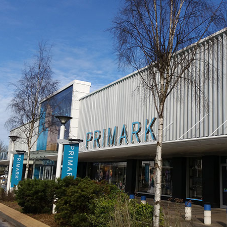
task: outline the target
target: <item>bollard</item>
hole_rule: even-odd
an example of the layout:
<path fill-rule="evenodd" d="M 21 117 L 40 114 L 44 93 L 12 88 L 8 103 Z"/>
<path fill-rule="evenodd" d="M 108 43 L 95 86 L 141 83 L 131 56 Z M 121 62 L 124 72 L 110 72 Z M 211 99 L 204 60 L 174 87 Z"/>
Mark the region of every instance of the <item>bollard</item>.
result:
<path fill-rule="evenodd" d="M 135 195 L 131 194 L 129 198 L 129 201 L 133 199 L 135 199 Z"/>
<path fill-rule="evenodd" d="M 185 204 L 185 220 L 190 221 L 191 221 L 191 202 L 190 201 L 186 201 Z"/>
<path fill-rule="evenodd" d="M 209 204 L 204 204 L 204 224 L 206 225 L 210 225 L 211 223 L 211 205 Z"/>
<path fill-rule="evenodd" d="M 56 214 L 55 207 L 56 209 L 56 205 L 54 203 L 52 209 L 52 214 Z"/>
<path fill-rule="evenodd" d="M 141 196 L 141 202 L 142 204 L 146 204 L 146 196 Z"/>
<path fill-rule="evenodd" d="M 56 204 L 55 204 L 57 200 L 55 197 L 52 209 L 52 214 L 56 214 L 55 207 L 56 209 Z"/>

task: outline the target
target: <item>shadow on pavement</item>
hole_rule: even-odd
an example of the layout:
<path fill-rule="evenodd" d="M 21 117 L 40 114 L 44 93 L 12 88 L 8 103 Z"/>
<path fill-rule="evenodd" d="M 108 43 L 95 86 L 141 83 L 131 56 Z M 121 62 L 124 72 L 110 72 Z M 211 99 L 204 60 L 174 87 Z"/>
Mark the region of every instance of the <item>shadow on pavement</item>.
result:
<path fill-rule="evenodd" d="M 221 226 L 226 227 L 227 225 L 227 224 L 223 222 L 217 221 L 217 223 Z"/>

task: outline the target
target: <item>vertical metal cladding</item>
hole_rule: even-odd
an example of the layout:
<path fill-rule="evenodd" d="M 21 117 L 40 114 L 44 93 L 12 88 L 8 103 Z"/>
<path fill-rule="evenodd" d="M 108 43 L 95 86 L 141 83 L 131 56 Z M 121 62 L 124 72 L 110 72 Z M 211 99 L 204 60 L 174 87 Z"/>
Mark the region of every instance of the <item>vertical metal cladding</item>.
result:
<path fill-rule="evenodd" d="M 185 72 L 188 77 L 199 78 L 199 83 L 203 89 L 203 95 L 196 97 L 195 88 L 185 82 L 179 84 L 177 88 L 168 98 L 166 104 L 164 117 L 164 133 L 163 135 L 164 141 L 171 141 L 185 139 L 197 138 L 227 134 L 227 106 L 225 98 L 227 95 L 227 69 L 226 65 L 227 61 L 227 40 L 226 29 L 225 29 L 205 39 L 201 42 L 196 54 L 196 59 L 191 66 L 189 72 Z M 85 146 L 86 136 L 86 132 L 92 132 L 94 137 L 94 131 L 100 130 L 101 134 L 100 143 L 101 147 L 103 143 L 103 137 L 107 148 L 107 138 L 108 128 L 114 129 L 115 125 L 118 129 L 117 138 L 117 146 L 119 146 L 119 138 L 124 123 L 127 127 L 128 139 L 128 143 L 131 143 L 132 122 L 141 122 L 141 131 L 139 135 L 141 143 L 145 141 L 145 122 L 147 118 L 150 122 L 153 117 L 157 117 L 155 108 L 150 91 L 145 91 L 141 84 L 140 75 L 136 72 L 86 96 L 80 100 L 79 138 L 85 139 L 83 143 L 80 147 L 81 151 L 94 150 L 93 142 L 89 142 L 87 150 Z M 191 53 L 189 48 L 184 50 L 184 54 L 189 56 Z M 201 101 L 207 101 L 208 105 L 204 108 Z M 157 120 L 153 128 L 157 135 Z M 152 141 L 150 134 L 148 141 Z M 134 137 L 134 143 L 138 142 Z M 126 144 L 124 139 L 122 145 Z"/>

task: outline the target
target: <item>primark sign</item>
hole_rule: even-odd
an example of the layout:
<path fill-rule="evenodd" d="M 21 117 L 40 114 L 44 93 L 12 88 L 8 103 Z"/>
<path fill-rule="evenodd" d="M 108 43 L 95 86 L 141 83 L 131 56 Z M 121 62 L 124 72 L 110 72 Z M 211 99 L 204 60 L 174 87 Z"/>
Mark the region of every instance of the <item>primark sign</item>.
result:
<path fill-rule="evenodd" d="M 93 132 L 87 132 L 86 135 L 86 146 L 87 150 L 88 148 L 89 143 L 93 143 L 93 148 L 97 148 L 116 145 L 120 145 L 124 142 L 126 144 L 130 143 L 128 142 L 134 143 L 135 138 L 138 143 L 142 142 L 141 141 L 141 139 L 139 135 L 142 129 L 141 122 L 133 122 L 131 126 L 131 134 L 129 139 L 126 125 L 124 123 L 123 125 L 120 132 L 120 137 L 118 137 L 118 127 L 116 126 L 112 129 L 113 128 L 103 129 L 101 132 L 100 130 L 96 130 Z M 156 141 L 155 135 L 153 131 L 153 126 L 157 118 L 153 118 L 150 123 L 148 119 L 145 120 L 144 126 L 143 131 L 144 129 L 144 141 L 147 142 L 149 134 L 150 134 L 152 139 Z"/>
<path fill-rule="evenodd" d="M 14 155 L 13 170 L 11 180 L 11 187 L 17 186 L 22 177 L 23 163 L 24 158 L 24 154 L 16 154 Z"/>
<path fill-rule="evenodd" d="M 77 144 L 65 144 L 64 147 L 63 165 L 62 170 L 62 175 L 61 177 L 62 179 L 67 176 L 74 176 L 74 179 L 77 175 L 77 170 L 78 160 L 79 144 L 79 143 L 75 143 Z"/>

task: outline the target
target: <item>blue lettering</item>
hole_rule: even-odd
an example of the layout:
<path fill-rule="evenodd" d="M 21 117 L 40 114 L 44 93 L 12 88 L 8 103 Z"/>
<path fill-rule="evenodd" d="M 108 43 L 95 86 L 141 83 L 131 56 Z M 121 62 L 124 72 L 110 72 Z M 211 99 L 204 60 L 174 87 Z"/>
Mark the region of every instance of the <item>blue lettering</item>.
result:
<path fill-rule="evenodd" d="M 86 147 L 88 150 L 88 142 L 91 141 L 92 141 L 93 135 L 93 133 L 92 132 L 88 132 L 86 135 Z"/>
<path fill-rule="evenodd" d="M 133 122 L 132 125 L 131 142 L 131 143 L 135 142 L 133 140 L 133 135 L 135 135 L 138 143 L 140 143 L 140 140 L 138 134 L 141 130 L 141 123 L 139 122 Z M 135 125 L 139 125 L 137 127 L 137 130 L 135 130 Z"/>
<path fill-rule="evenodd" d="M 101 131 L 97 130 L 94 132 L 93 149 L 94 148 L 95 148 L 97 147 L 95 146 L 100 147 L 99 138 L 100 140 L 101 135 Z"/>
<path fill-rule="evenodd" d="M 119 140 L 119 144 L 122 144 L 122 140 L 125 139 L 125 144 L 128 144 L 127 133 L 126 129 L 126 125 L 124 124 L 122 128 L 121 134 Z"/>
<path fill-rule="evenodd" d="M 86 147 L 88 150 L 88 143 L 93 140 L 93 148 L 99 148 L 101 147 L 117 145 L 118 129 L 117 125 L 116 127 L 115 125 L 113 132 L 111 128 L 108 128 L 108 133 L 106 129 L 103 129 L 102 133 L 102 135 L 100 130 L 97 130 L 93 132 L 90 132 L 86 133 Z M 131 139 L 131 143 L 134 143 L 135 137 L 138 144 L 141 142 L 140 137 L 141 127 L 141 123 L 137 121 L 136 121 L 132 123 Z M 155 135 L 152 128 L 156 120 L 155 116 L 151 121 L 150 124 L 148 119 L 146 119 L 145 124 L 145 142 L 147 142 L 149 134 L 150 132 L 152 140 L 156 140 Z M 121 146 L 123 139 L 125 140 L 125 144 L 128 144 L 128 137 L 126 127 L 124 123 L 119 139 L 119 143 Z M 100 140 L 102 136 L 102 143 Z M 72 150 L 75 148 L 71 148 Z"/>
<path fill-rule="evenodd" d="M 111 129 L 112 128 L 108 128 L 108 139 L 107 144 L 108 146 L 112 145 L 116 145 L 117 130 L 117 128 L 115 125 L 113 134 L 112 136 Z"/>
<path fill-rule="evenodd" d="M 147 140 L 147 135 L 150 133 L 153 140 L 156 140 L 154 133 L 152 128 L 156 120 L 156 118 L 153 118 L 149 125 L 148 126 L 147 128 L 147 126 L 148 122 L 149 124 L 148 119 L 146 119 L 145 126 L 145 143 Z"/>
<path fill-rule="evenodd" d="M 105 134 L 106 130 L 107 129 L 103 129 L 103 134 L 102 147 L 105 147 L 105 136 L 106 132 Z"/>

